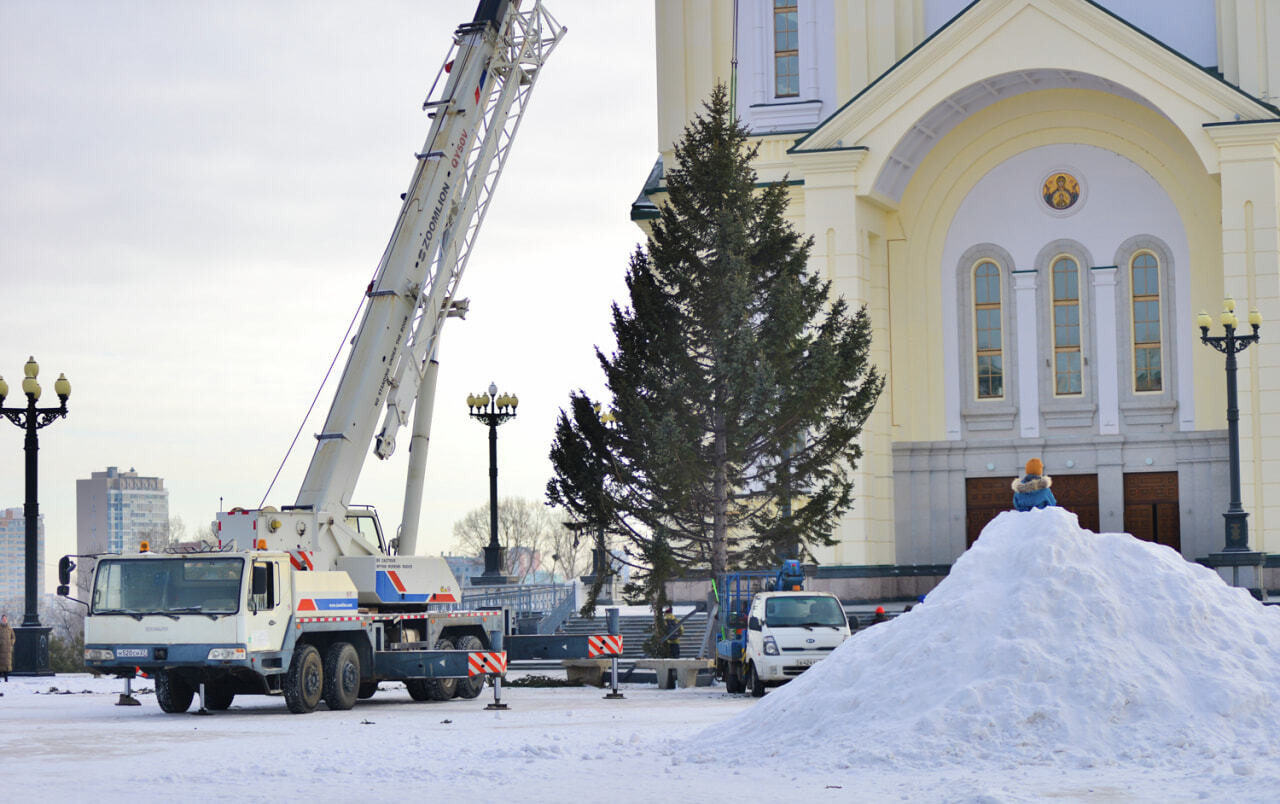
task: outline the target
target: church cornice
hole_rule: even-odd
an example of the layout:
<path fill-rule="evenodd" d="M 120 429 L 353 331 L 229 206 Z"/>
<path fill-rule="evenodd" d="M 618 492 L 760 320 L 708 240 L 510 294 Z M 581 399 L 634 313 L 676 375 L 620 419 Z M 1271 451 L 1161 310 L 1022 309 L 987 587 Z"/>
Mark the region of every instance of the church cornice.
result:
<path fill-rule="evenodd" d="M 1162 73 L 1178 78 L 1183 88 L 1171 87 L 1175 93 L 1198 95 L 1222 108 L 1219 113 L 1247 119 L 1269 119 L 1280 116 L 1280 109 L 1255 97 L 1192 62 L 1189 58 L 1090 0 L 975 0 L 795 143 L 790 153 L 799 153 L 830 147 L 851 136 L 860 140 L 875 124 L 873 118 L 895 108 L 895 98 L 910 97 L 920 89 L 920 82 L 929 82 L 981 45 L 965 46 L 966 41 L 982 42 L 1027 8 L 1033 8 L 1071 31 L 1093 33 L 1089 38 L 1132 68 L 1154 66 Z M 1021 64 L 1008 57 L 1004 65 L 995 60 L 991 75 L 1037 68 L 1035 64 Z M 1041 69 L 1088 70 L 1085 63 L 1055 64 L 1046 59 Z M 938 73 L 931 78 L 925 76 L 931 70 Z"/>

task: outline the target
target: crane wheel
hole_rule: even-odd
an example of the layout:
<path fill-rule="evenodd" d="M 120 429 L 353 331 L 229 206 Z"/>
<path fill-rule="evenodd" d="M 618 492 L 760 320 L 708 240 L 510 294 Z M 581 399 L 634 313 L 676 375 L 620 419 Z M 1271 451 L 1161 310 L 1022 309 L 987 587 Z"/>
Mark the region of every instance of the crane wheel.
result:
<path fill-rule="evenodd" d="M 361 671 L 358 653 L 349 642 L 335 642 L 326 651 L 324 666 L 323 697 L 328 708 L 332 710 L 349 710 L 355 705 L 361 685 Z"/>
<path fill-rule="evenodd" d="M 415 701 L 422 702 L 431 700 L 427 687 L 427 681 L 423 679 L 409 679 L 404 682 L 407 690 L 411 698 Z"/>
<path fill-rule="evenodd" d="M 204 702 L 207 709 L 215 711 L 224 711 L 229 708 L 235 696 L 231 682 L 227 680 L 222 681 L 206 682 Z"/>
<path fill-rule="evenodd" d="M 313 645 L 303 644 L 296 649 L 282 685 L 283 692 L 288 710 L 296 714 L 312 713 L 321 700 L 324 684 L 324 668 L 318 651 Z"/>
<path fill-rule="evenodd" d="M 739 671 L 738 662 L 725 663 L 725 668 L 722 672 L 726 688 L 726 692 L 732 694 L 738 694 L 743 692 L 743 683 Z"/>
<path fill-rule="evenodd" d="M 473 699 L 479 696 L 484 689 L 486 675 L 477 675 L 456 679 L 456 696 L 465 699 Z M 472 635 L 467 635 L 459 638 L 456 642 L 456 649 L 471 652 L 482 651 L 486 649 L 484 643 L 478 638 Z"/>
<path fill-rule="evenodd" d="M 182 713 L 188 710 L 192 702 L 195 692 L 194 688 L 171 670 L 162 669 L 155 672 L 155 692 L 158 704 L 164 713 Z"/>
<path fill-rule="evenodd" d="M 441 701 L 447 701 L 454 697 L 458 679 L 454 678 L 429 678 L 424 681 L 426 694 L 430 700 Z M 434 644 L 434 650 L 453 650 L 455 645 L 448 639 L 440 638 Z"/>

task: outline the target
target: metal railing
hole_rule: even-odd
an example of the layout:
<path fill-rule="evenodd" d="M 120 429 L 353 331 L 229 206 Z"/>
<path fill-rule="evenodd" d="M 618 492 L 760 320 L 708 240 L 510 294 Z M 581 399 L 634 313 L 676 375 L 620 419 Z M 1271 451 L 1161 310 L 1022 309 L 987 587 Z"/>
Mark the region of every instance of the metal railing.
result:
<path fill-rule="evenodd" d="M 567 592 L 555 607 L 538 622 L 538 634 L 554 634 L 578 608 L 578 603 L 575 584 L 568 584 L 565 588 Z"/>
<path fill-rule="evenodd" d="M 574 599 L 574 583 L 564 584 L 517 585 L 469 588 L 462 592 L 462 607 L 471 609 L 484 608 L 509 608 L 518 615 L 539 613 L 545 615 L 555 612 L 563 603 L 566 598 Z"/>

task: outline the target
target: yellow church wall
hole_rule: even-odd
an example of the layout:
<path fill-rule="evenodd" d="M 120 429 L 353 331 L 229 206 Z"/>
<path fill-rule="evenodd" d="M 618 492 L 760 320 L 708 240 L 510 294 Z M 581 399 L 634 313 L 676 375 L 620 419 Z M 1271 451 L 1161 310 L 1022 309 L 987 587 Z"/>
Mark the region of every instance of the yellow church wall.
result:
<path fill-rule="evenodd" d="M 1217 0 L 1219 68 L 1227 80 L 1253 95 L 1275 102 L 1280 96 L 1280 5 L 1273 0 Z"/>
<path fill-rule="evenodd" d="M 923 38 L 923 0 L 836 0 L 834 8 L 836 47 L 836 81 L 837 97 L 849 98 L 891 67 Z"/>
<path fill-rule="evenodd" d="M 655 0 L 655 10 L 658 92 L 658 151 L 669 159 L 672 143 L 678 139 L 687 121 L 700 111 L 716 82 L 730 83 L 733 44 L 732 37 L 733 0 Z M 924 36 L 923 0 L 828 0 L 834 3 L 835 36 L 836 97 L 850 98 L 914 48 Z M 797 135 L 791 134 L 787 146 L 793 143 Z M 824 117 L 835 109 L 825 109 Z"/>
<path fill-rule="evenodd" d="M 894 264 L 890 304 L 900 320 L 894 320 L 892 367 L 895 432 L 899 441 L 932 441 L 945 439 L 944 402 L 942 361 L 945 333 L 919 323 L 942 320 L 938 272 L 953 266 L 941 266 L 942 251 L 950 223 L 970 189 L 993 168 L 1013 156 L 1031 148 L 1065 142 L 1095 145 L 1127 157 L 1148 172 L 1170 195 L 1186 227 L 1191 258 L 1192 300 L 1220 293 L 1221 248 L 1217 232 L 1218 185 L 1204 172 L 1195 153 L 1166 119 L 1136 103 L 1105 93 L 1075 90 L 1050 90 L 1016 96 L 981 110 L 950 133 L 922 163 L 905 192 L 898 213 L 906 238 L 902 264 Z M 1197 415 L 1222 397 L 1221 388 L 1197 381 Z M 1096 260 L 1109 261 L 1113 256 L 1098 254 Z M 1197 380 L 1202 363 L 1197 359 Z"/>
<path fill-rule="evenodd" d="M 668 158 L 672 144 L 679 138 L 686 123 L 703 110 L 702 106 L 717 81 L 728 82 L 732 56 L 733 0 L 660 0 L 655 7 L 657 80 L 658 88 L 658 150 Z"/>

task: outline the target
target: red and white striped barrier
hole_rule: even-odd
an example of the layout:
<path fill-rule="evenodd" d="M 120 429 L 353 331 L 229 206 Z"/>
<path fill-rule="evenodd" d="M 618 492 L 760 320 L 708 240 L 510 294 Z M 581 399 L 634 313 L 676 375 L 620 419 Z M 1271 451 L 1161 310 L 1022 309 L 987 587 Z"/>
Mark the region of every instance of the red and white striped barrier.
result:
<path fill-rule="evenodd" d="M 623 637 L 619 635 L 604 635 L 588 635 L 588 658 L 595 658 L 603 656 L 614 656 L 621 655 L 623 648 Z"/>
<path fill-rule="evenodd" d="M 473 676 L 483 674 L 505 674 L 507 663 L 507 656 L 506 651 L 501 652 L 472 652 L 468 654 L 468 675 Z"/>

